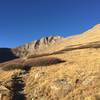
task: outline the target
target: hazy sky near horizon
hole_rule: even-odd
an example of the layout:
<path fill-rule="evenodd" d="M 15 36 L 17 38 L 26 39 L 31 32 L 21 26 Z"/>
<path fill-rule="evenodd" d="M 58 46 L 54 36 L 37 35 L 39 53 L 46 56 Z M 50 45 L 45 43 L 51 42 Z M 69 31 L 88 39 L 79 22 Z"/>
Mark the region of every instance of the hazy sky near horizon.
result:
<path fill-rule="evenodd" d="M 65 36 L 65 37 L 80 33 L 85 31 L 95 25 L 99 23 L 100 23 L 100 0 L 0 0 L 0 47 L 15 47 L 22 44 L 29 42 L 33 40 L 48 36 L 57 35 Z"/>

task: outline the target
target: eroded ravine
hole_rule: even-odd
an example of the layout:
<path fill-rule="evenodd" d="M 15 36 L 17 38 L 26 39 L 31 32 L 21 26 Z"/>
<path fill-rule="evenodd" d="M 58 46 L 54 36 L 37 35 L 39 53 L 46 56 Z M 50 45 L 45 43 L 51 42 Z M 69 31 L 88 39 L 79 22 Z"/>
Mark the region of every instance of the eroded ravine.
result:
<path fill-rule="evenodd" d="M 24 91 L 25 84 L 23 80 L 22 76 L 19 76 L 15 75 L 13 76 L 11 82 L 12 80 L 11 94 L 12 92 L 12 100 L 25 100 L 25 96 L 23 91 Z"/>

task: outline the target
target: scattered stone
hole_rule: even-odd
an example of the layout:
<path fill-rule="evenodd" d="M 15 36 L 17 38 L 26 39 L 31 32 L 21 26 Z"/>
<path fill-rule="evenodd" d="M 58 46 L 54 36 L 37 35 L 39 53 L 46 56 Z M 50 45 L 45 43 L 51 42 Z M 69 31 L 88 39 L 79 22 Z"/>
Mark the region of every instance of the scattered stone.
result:
<path fill-rule="evenodd" d="M 80 80 L 78 79 L 77 78 L 75 82 L 76 84 L 80 83 Z"/>
<path fill-rule="evenodd" d="M 55 81 L 51 84 L 50 88 L 51 86 L 51 91 L 57 95 L 60 96 L 64 96 L 68 94 L 72 89 L 72 85 L 69 83 L 68 82 L 66 79 L 59 79 Z"/>

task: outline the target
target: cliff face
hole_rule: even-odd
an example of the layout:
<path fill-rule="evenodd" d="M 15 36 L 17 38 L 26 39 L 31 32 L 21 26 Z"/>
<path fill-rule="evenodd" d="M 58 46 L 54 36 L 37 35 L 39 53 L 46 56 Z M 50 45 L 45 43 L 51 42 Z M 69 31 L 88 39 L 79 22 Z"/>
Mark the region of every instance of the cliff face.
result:
<path fill-rule="evenodd" d="M 30 43 L 28 43 L 22 46 L 17 47 L 14 49 L 13 50 L 16 56 L 20 57 L 24 57 L 32 55 L 34 55 L 32 56 L 45 53 L 49 53 L 50 52 L 46 49 L 49 49 L 56 44 L 57 44 L 57 42 L 62 40 L 63 38 L 59 36 L 54 36 L 56 37 L 46 37 L 39 40 L 34 41 Z"/>
<path fill-rule="evenodd" d="M 40 40 L 25 44 L 25 45 L 17 47 L 13 49 L 0 49 L 5 53 L 1 53 L 1 58 L 5 56 L 5 57 L 9 58 L 9 55 L 13 55 L 19 57 L 19 58 L 1 63 L 0 64 L 0 86 L 4 87 L 0 91 L 0 95 L 3 96 L 5 95 L 5 98 L 15 100 L 100 100 L 100 25 L 96 25 L 96 26 L 89 30 L 81 34 L 74 36 L 66 38 L 58 37 L 51 37 L 40 39 Z M 1 92 L 5 89 L 6 92 Z M 8 56 L 4 55 L 7 54 Z M 25 58 L 27 59 L 22 59 Z"/>

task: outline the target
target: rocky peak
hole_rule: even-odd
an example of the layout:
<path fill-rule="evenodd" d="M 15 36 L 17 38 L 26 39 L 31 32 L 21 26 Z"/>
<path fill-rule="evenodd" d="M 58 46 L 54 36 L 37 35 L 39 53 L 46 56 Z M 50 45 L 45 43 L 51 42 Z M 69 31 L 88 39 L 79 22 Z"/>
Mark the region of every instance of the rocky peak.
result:
<path fill-rule="evenodd" d="M 33 41 L 22 46 L 17 47 L 13 49 L 15 55 L 19 57 L 24 57 L 28 55 L 32 55 L 33 53 L 33 55 L 37 53 L 37 50 L 39 54 L 40 53 L 42 49 L 42 52 L 44 50 L 45 52 L 45 49 L 50 47 L 50 46 L 54 44 L 58 41 L 62 40 L 63 38 L 64 37 L 56 36 L 51 36 L 49 37 L 45 37 L 38 40 Z"/>
<path fill-rule="evenodd" d="M 49 36 L 51 37 L 46 37 L 39 39 L 41 40 L 36 40 L 34 45 L 34 42 L 33 42 L 35 50 L 36 48 L 37 50 L 40 46 L 41 49 L 41 45 L 44 46 L 48 46 L 53 43 L 54 43 L 58 40 L 62 38 L 63 37 L 57 36 L 52 37 L 54 36 Z"/>

